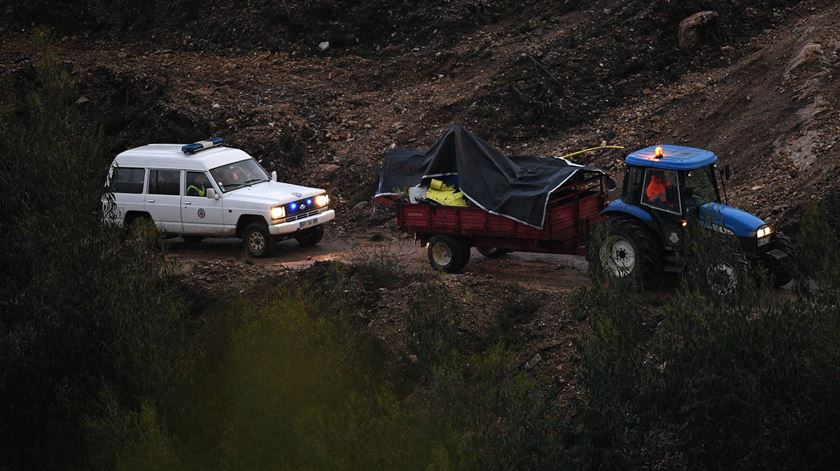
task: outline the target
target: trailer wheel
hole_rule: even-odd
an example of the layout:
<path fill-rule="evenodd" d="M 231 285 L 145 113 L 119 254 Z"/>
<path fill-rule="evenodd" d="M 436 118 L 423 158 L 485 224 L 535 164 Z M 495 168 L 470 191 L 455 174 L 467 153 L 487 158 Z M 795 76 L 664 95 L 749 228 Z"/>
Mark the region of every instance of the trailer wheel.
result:
<path fill-rule="evenodd" d="M 428 259 L 431 265 L 435 270 L 453 274 L 463 268 L 465 257 L 465 249 L 464 244 L 454 238 L 447 236 L 436 236 L 430 238 L 429 242 L 426 249 Z"/>
<path fill-rule="evenodd" d="M 775 248 L 785 253 L 788 257 L 783 264 L 772 269 L 770 276 L 773 288 L 778 288 L 785 285 L 791 281 L 792 277 L 791 271 L 789 265 L 795 261 L 795 254 L 793 246 L 789 237 L 782 232 L 776 232 L 774 243 Z"/>
<path fill-rule="evenodd" d="M 510 250 L 493 247 L 477 247 L 478 252 L 487 258 L 494 259 L 503 257 L 511 252 Z"/>
<path fill-rule="evenodd" d="M 469 263 L 471 256 L 471 247 L 470 243 L 466 240 L 460 240 L 463 248 L 463 253 L 461 263 L 459 267 L 456 271 L 460 272 Z"/>
<path fill-rule="evenodd" d="M 629 279 L 638 281 L 647 286 L 653 285 L 659 279 L 661 258 L 657 243 L 652 233 L 640 223 L 627 217 L 609 218 L 605 223 L 608 231 L 594 254 L 600 266 L 610 279 Z"/>

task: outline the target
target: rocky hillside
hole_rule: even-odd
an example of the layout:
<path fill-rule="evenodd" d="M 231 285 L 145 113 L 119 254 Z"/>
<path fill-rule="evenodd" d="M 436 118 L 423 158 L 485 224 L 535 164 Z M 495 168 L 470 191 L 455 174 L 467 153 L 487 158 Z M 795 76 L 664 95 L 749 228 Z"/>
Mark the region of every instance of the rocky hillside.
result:
<path fill-rule="evenodd" d="M 783 225 L 795 225 L 798 208 L 833 187 L 840 172 L 838 89 L 832 85 L 838 70 L 840 4 L 826 0 L 694 1 L 685 2 L 628 0 L 511 2 L 474 0 L 401 2 L 381 0 L 350 6 L 346 2 L 250 1 L 234 8 L 229 2 L 87 2 L 45 1 L 8 7 L 0 15 L 0 73 L 13 79 L 32 72 L 31 30 L 45 26 L 52 29 L 58 51 L 82 84 L 78 103 L 103 125 L 113 152 L 149 142 L 190 141 L 219 134 L 256 156 L 286 179 L 325 186 L 337 196 L 343 208 L 365 216 L 341 218 L 349 225 L 367 224 L 371 197 L 383 151 L 393 146 L 427 147 L 451 123 L 462 123 L 512 154 L 555 154 L 605 141 L 632 149 L 663 141 L 709 148 L 734 167 L 729 192 L 735 203 Z M 620 153 L 586 158 L 618 174 L 622 169 Z"/>

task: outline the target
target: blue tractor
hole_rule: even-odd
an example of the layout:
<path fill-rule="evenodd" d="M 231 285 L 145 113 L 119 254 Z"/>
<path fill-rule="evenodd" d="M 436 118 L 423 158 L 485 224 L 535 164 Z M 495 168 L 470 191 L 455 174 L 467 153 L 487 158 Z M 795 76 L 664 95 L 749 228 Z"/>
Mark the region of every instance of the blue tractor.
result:
<path fill-rule="evenodd" d="M 793 250 L 789 239 L 782 232 L 776 232 L 760 218 L 728 205 L 723 180 L 729 178 L 729 166 L 716 169 L 717 156 L 708 150 L 672 145 L 650 146 L 629 154 L 625 161 L 627 165 L 621 197 L 610 202 L 602 212 L 606 218 L 606 235 L 597 249 L 589 252 L 601 264 L 608 276 L 615 278 L 634 278 L 642 281 L 658 279 L 662 273 L 683 271 L 679 253 L 686 241 L 690 226 L 695 225 L 739 238 L 738 256 L 751 268 L 765 267 L 774 286 L 786 285 L 792 278 L 787 267 L 793 258 Z M 736 284 L 735 266 L 721 265 L 719 269 Z"/>

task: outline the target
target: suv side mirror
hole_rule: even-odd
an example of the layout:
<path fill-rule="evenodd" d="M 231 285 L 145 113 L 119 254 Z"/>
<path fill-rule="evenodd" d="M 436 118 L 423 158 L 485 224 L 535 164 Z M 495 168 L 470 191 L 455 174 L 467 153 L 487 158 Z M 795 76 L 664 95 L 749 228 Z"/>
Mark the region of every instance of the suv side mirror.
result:
<path fill-rule="evenodd" d="M 277 174 L 276 170 L 271 172 L 271 181 L 276 182 L 277 182 Z"/>
<path fill-rule="evenodd" d="M 206 197 L 215 199 L 216 200 L 220 199 L 220 195 L 216 193 L 215 189 L 213 188 L 208 188 L 206 191 Z"/>

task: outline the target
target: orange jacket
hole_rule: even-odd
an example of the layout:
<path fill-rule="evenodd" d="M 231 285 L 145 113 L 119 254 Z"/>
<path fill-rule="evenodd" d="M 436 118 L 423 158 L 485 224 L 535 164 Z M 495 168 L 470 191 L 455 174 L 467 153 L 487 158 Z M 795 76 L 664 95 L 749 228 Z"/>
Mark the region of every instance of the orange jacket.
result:
<path fill-rule="evenodd" d="M 653 175 L 649 184 L 646 190 L 646 195 L 649 201 L 652 201 L 658 198 L 662 202 L 667 202 L 666 193 L 667 183 L 664 184 L 656 175 Z"/>

